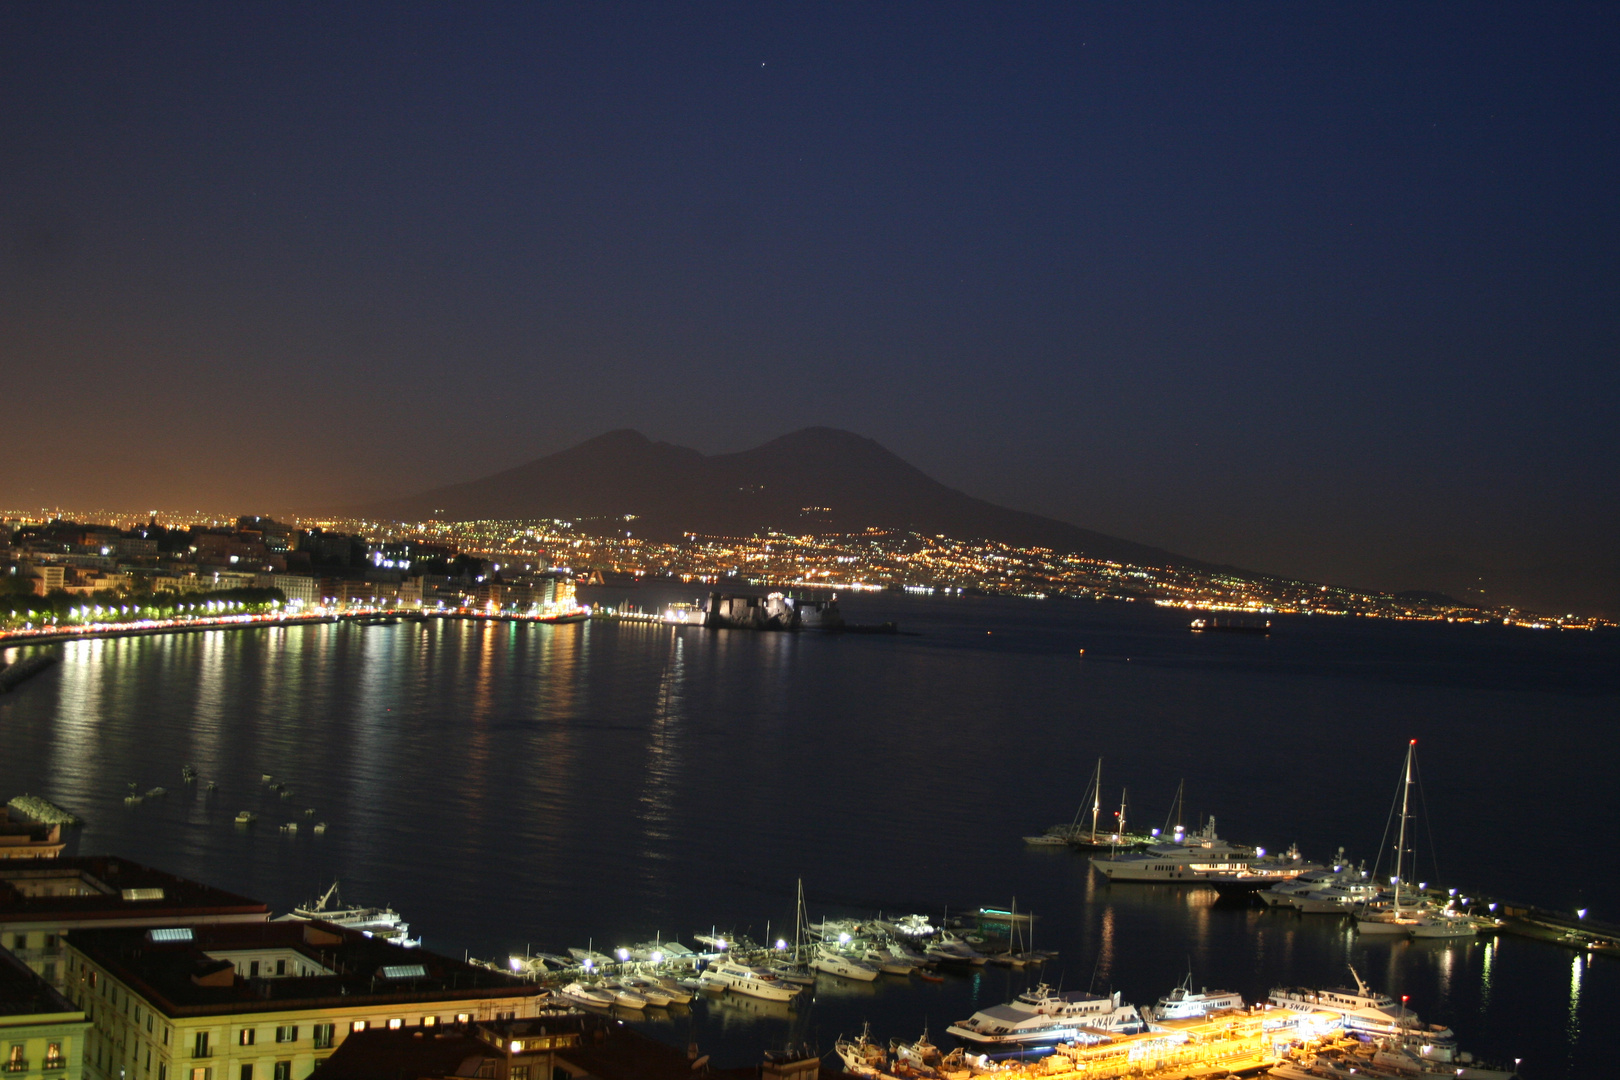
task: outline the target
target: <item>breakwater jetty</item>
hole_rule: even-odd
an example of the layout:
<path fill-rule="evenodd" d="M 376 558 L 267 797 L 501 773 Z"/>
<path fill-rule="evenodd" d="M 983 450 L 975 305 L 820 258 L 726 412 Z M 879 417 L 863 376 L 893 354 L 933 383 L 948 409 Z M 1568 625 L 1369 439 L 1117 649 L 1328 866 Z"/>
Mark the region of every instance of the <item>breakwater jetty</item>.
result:
<path fill-rule="evenodd" d="M 57 663 L 59 658 L 54 651 L 34 654 L 0 669 L 0 693 L 8 693 L 27 680 L 40 673 Z"/>

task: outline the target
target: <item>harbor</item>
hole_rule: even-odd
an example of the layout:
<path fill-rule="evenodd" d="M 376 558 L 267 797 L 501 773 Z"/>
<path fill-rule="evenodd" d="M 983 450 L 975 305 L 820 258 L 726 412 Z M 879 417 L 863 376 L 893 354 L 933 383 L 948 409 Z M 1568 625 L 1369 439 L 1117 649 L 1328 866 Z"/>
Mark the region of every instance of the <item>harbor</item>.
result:
<path fill-rule="evenodd" d="M 1533 746 L 1518 769 L 1526 792 L 1510 800 L 1493 787 L 1491 739 L 1506 708 L 1467 698 L 1467 724 L 1449 728 L 1401 707 L 1411 688 L 1316 675 L 1310 696 L 1267 675 L 1176 668 L 1178 657 L 1204 640 L 1151 610 L 1115 640 L 1116 611 L 1091 624 L 1015 622 L 992 604 L 969 622 L 953 602 L 890 596 L 861 617 L 925 631 L 857 649 L 827 634 L 661 630 L 608 618 L 534 633 L 460 618 L 363 626 L 323 623 L 296 634 L 195 634 L 67 643 L 61 663 L 0 703 L 13 754 L 0 768 L 4 795 L 30 792 L 85 822 L 63 828 L 85 851 L 112 850 L 267 900 L 278 914 L 311 909 L 337 880 L 342 907 L 393 909 L 422 949 L 504 968 L 537 959 L 547 991 L 663 976 L 641 945 L 713 953 L 698 935 L 723 939 L 748 968 L 791 958 L 800 877 L 812 925 L 830 930 L 835 956 L 812 968 L 823 937 L 799 953 L 812 984 L 781 1001 L 699 985 L 686 1003 L 628 983 L 603 1014 L 680 1049 L 693 1040 L 725 1065 L 810 1043 L 831 1063 L 837 1038 L 856 1039 L 866 1022 L 895 1067 L 890 1043 L 918 1040 L 1034 1070 L 1057 1042 L 998 1046 L 960 1040 L 947 1029 L 1040 988 L 1153 1010 L 1181 984 L 1236 993 L 1245 1010 L 1268 1007 L 1272 989 L 1353 987 L 1352 966 L 1373 989 L 1454 1030 L 1459 1050 L 1535 1078 L 1594 1073 L 1610 1051 L 1599 1017 L 1616 997 L 1603 869 L 1573 850 L 1580 830 L 1521 826 L 1522 809 L 1552 785 L 1573 792 L 1572 816 L 1602 817 L 1588 763 Z M 1456 940 L 1359 933 L 1354 918 L 1265 903 L 1267 888 L 1222 895 L 1213 880 L 1110 881 L 1091 861 L 1113 851 L 1023 843 L 1052 820 L 1104 833 L 1123 803 L 1126 833 L 1151 837 L 1181 801 L 1184 841 L 1204 831 L 1271 861 L 1364 869 L 1387 892 L 1407 739 L 1418 736 L 1426 803 L 1412 790 L 1419 867 L 1401 904 L 1484 910 L 1503 925 Z M 926 961 L 906 976 L 882 970 L 887 942 L 859 940 L 868 924 L 906 919 L 955 933 L 984 960 Z M 1291 767 L 1306 705 L 1314 722 L 1357 733 L 1356 747 L 1320 774 Z M 1565 724 L 1594 723 L 1601 698 L 1535 693 L 1535 706 Z M 1254 730 L 1245 756 L 1214 762 L 1207 733 Z M 1331 656 L 1363 664 L 1385 631 L 1367 625 L 1368 648 L 1334 637 Z M 981 689 L 959 669 L 968 649 L 1002 673 Z M 1321 628 L 1291 628 L 1267 645 L 1298 650 Z M 82 769 L 54 765 L 65 746 L 82 747 Z M 1143 1032 L 1109 1031 L 1117 1046 L 1144 1046 Z M 702 979 L 695 963 L 669 965 L 668 977 Z M 1427 869 L 1432 828 L 1445 871 Z M 1196 725 L 1176 727 L 1198 688 Z M 1101 756 L 1101 797 L 1086 794 Z M 1456 692 L 1428 687 L 1425 704 Z M 144 801 L 125 805 L 131 779 Z"/>

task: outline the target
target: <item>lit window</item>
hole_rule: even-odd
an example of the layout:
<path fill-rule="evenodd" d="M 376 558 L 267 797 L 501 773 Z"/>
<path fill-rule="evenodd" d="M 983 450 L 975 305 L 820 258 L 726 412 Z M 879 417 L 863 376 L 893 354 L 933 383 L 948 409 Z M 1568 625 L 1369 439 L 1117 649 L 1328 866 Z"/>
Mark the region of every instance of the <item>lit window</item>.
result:
<path fill-rule="evenodd" d="M 387 1023 L 388 1030 L 399 1030 L 403 1025 L 403 1018 L 390 1018 Z"/>
<path fill-rule="evenodd" d="M 365 1031 L 369 1025 L 369 1021 L 360 1020 L 352 1021 L 351 1028 L 351 1032 L 357 1033 Z"/>

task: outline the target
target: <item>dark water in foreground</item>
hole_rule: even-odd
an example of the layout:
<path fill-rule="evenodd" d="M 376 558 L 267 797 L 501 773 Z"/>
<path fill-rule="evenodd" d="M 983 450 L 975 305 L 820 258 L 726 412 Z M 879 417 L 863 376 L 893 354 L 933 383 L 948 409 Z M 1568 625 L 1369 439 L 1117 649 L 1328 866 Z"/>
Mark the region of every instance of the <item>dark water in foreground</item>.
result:
<path fill-rule="evenodd" d="M 1620 963 L 1512 937 L 1466 944 L 1364 942 L 1333 920 L 1214 905 L 1213 893 L 1099 883 L 1081 856 L 1024 847 L 1019 835 L 1071 817 L 1098 755 L 1110 791 L 1127 784 L 1136 823 L 1161 825 L 1179 779 L 1186 778 L 1188 813 L 1216 813 L 1223 835 L 1279 850 L 1296 841 L 1309 857 L 1376 858 L 1407 738 L 1416 738 L 1438 867 L 1419 876 L 1620 921 L 1620 870 L 1612 853 L 1620 647 L 1614 636 L 1313 619 L 1284 619 L 1271 639 L 1190 635 L 1185 614 L 1113 605 L 882 597 L 847 601 L 855 620 L 898 619 L 918 637 L 761 636 L 633 624 L 332 626 L 74 643 L 60 666 L 0 700 L 0 794 L 38 791 L 86 816 L 80 850 L 114 852 L 291 907 L 341 876 L 346 899 L 396 905 L 431 949 L 484 956 L 692 935 L 716 926 L 762 938 L 791 932 L 795 881 L 802 876 L 812 917 L 1017 903 L 1041 916 L 1035 945 L 1062 950 L 1045 977 L 1149 1003 L 1184 977 L 1261 998 L 1272 984 L 1339 984 L 1348 962 L 1487 1057 L 1523 1057 L 1526 1077 L 1593 1076 L 1620 1072 Z M 874 985 L 828 981 L 792 1013 L 756 1003 L 706 1000 L 648 1027 L 736 1064 L 785 1039 L 831 1041 L 870 1018 L 877 1038 L 933 1032 L 1021 989 L 1030 977 L 994 968 L 934 985 L 887 978 Z M 284 838 L 273 827 L 312 805 L 328 835 Z M 129 780 L 174 793 L 132 809 L 121 804 Z M 179 783 L 186 761 L 221 787 L 209 798 Z M 285 803 L 259 783 L 267 771 L 298 792 Z M 251 832 L 231 826 L 242 807 L 264 815 Z"/>

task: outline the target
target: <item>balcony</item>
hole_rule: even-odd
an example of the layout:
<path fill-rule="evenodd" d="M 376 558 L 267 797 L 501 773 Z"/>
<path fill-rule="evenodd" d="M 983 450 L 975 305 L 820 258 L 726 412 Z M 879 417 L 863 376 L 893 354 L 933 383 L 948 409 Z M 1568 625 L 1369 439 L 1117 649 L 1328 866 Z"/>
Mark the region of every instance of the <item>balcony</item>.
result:
<path fill-rule="evenodd" d="M 212 1047 L 206 1046 L 194 1046 L 190 1056 L 194 1059 L 202 1059 L 213 1057 Z"/>
<path fill-rule="evenodd" d="M 0 1063 L 0 1071 L 8 1073 L 19 1073 L 28 1071 L 29 1061 L 13 1058 Z"/>
<path fill-rule="evenodd" d="M 53 1058 L 47 1057 L 42 1061 L 42 1070 L 47 1071 L 62 1070 L 67 1068 L 67 1059 L 64 1057 L 57 1057 Z"/>

